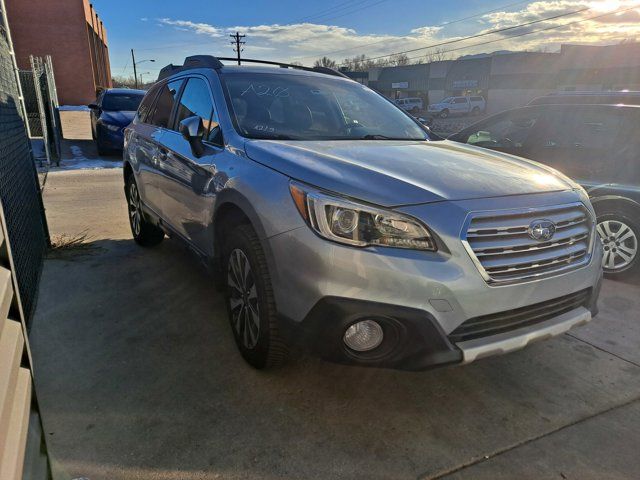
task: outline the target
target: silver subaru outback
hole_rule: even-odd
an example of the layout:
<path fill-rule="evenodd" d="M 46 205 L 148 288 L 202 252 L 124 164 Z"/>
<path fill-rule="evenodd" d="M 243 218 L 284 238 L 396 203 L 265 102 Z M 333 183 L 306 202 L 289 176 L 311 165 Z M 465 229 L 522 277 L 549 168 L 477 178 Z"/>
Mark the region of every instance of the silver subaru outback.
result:
<path fill-rule="evenodd" d="M 594 233 L 594 212 L 583 189 L 553 169 L 513 156 L 432 138 L 425 128 L 390 101 L 334 70 L 297 67 L 228 66 L 212 56 L 193 56 L 179 66 L 168 65 L 147 94 L 125 136 L 124 183 L 134 241 L 144 246 L 156 245 L 167 235 L 183 241 L 215 271 L 218 285 L 226 292 L 229 319 L 241 355 L 257 369 L 282 363 L 291 345 L 302 345 L 329 360 L 359 365 L 419 370 L 441 365 L 470 362 L 483 357 L 512 351 L 589 321 L 595 313 L 601 278 L 601 247 Z"/>

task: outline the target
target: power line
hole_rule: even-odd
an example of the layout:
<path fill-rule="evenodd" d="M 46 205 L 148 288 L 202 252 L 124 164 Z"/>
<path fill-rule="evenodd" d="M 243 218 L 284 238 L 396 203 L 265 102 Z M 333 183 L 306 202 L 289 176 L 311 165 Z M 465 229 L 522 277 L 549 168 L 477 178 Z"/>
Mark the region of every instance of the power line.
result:
<path fill-rule="evenodd" d="M 330 15 L 335 12 L 351 8 L 355 6 L 361 5 L 372 0 L 358 0 L 356 1 L 349 1 L 341 3 L 333 7 L 326 9 L 320 11 L 315 14 L 308 15 L 300 18 L 290 23 L 308 22 L 313 19 L 325 16 Z"/>
<path fill-rule="evenodd" d="M 371 57 L 367 60 L 376 60 L 382 58 L 409 53 L 455 43 L 503 32 L 512 30 L 535 24 L 568 16 L 590 10 L 589 6 L 577 10 L 540 19 L 527 22 L 513 26 L 500 28 L 456 39 L 445 41 L 427 46 L 381 55 L 375 57 Z"/>
<path fill-rule="evenodd" d="M 322 22 L 326 22 L 349 15 L 366 8 L 368 9 L 378 5 L 389 0 L 378 0 L 376 2 L 353 9 L 337 15 L 334 15 L 324 18 L 321 19 Z"/>
<path fill-rule="evenodd" d="M 538 29 L 523 33 L 509 36 L 503 38 L 481 42 L 470 45 L 455 48 L 442 51 L 441 53 L 447 53 L 471 48 L 512 39 L 541 32 L 552 30 L 577 24 L 615 14 L 627 12 L 628 11 L 638 9 L 638 4 L 636 6 L 593 16 L 579 20 L 572 21 L 561 25 L 555 25 Z M 409 57 L 408 60 L 414 60 L 422 57 L 422 55 L 413 57 Z"/>
<path fill-rule="evenodd" d="M 128 58 L 127 61 L 121 72 L 120 76 L 123 76 L 128 66 L 129 60 Z"/>
<path fill-rule="evenodd" d="M 491 13 L 504 9 L 523 4 L 530 3 L 530 0 L 525 0 L 523 1 L 515 2 L 492 9 L 451 21 L 446 21 L 434 26 L 435 27 L 447 26 Z M 315 58 L 319 56 L 325 56 L 348 51 L 362 49 L 362 48 L 378 44 L 389 42 L 390 41 L 386 39 L 376 41 L 349 48 L 302 57 L 297 57 L 293 60 L 301 60 L 311 58 Z M 391 43 L 396 43 L 402 41 L 406 41 L 406 39 L 397 39 L 391 41 Z"/>

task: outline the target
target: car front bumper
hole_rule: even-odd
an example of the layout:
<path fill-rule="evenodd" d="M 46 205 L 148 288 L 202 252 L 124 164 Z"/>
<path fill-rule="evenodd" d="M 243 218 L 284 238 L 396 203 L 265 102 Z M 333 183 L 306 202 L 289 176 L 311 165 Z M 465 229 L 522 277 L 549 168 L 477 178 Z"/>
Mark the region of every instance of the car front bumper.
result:
<path fill-rule="evenodd" d="M 118 130 L 112 130 L 103 125 L 99 124 L 97 131 L 97 140 L 102 148 L 105 148 L 117 150 L 122 150 L 124 146 L 124 129 L 127 127 L 118 127 Z"/>
<path fill-rule="evenodd" d="M 270 266 L 278 310 L 290 341 L 303 343 L 325 358 L 339 362 L 415 370 L 446 364 L 469 362 L 482 357 L 521 348 L 533 341 L 559 334 L 576 325 L 589 321 L 595 313 L 601 278 L 601 249 L 597 241 L 588 263 L 580 268 L 542 279 L 507 285 L 490 285 L 484 280 L 460 240 L 460 227 L 471 210 L 504 209 L 504 198 L 440 203 L 407 207 L 401 210 L 423 220 L 438 234 L 441 247 L 437 253 L 387 248 L 355 248 L 333 243 L 318 237 L 306 226 L 269 238 Z M 554 317 L 503 333 L 466 341 L 455 342 L 448 337 L 467 320 L 528 308 L 582 291 L 589 292 L 583 303 Z M 394 341 L 392 346 L 376 349 L 376 355 L 356 354 L 345 347 L 342 339 L 345 329 L 356 320 L 366 318 L 379 319 Z M 576 192 L 559 192 L 553 194 L 517 196 L 509 199 L 509 207 L 531 207 L 576 202 Z"/>

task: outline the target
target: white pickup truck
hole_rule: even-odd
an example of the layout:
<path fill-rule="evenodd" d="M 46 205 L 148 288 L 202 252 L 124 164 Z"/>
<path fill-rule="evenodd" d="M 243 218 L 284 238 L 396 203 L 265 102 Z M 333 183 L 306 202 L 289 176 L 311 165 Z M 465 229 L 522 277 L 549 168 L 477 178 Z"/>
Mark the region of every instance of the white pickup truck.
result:
<path fill-rule="evenodd" d="M 451 115 L 478 115 L 486 110 L 486 100 L 481 96 L 452 96 L 444 99 L 438 103 L 428 105 L 428 114 L 437 115 L 441 118 L 446 118 Z"/>

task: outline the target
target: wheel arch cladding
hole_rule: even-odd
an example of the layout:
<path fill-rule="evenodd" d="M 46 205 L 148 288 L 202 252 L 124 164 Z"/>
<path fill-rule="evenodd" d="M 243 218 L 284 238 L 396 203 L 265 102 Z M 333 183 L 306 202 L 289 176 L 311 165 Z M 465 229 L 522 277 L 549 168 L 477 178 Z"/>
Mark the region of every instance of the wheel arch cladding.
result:
<path fill-rule="evenodd" d="M 614 213 L 617 211 L 623 212 L 629 215 L 634 215 L 638 218 L 640 218 L 640 203 L 632 199 L 626 197 L 615 195 L 605 195 L 607 196 L 595 197 L 590 199 L 596 213 L 598 215 L 610 210 Z"/>
<path fill-rule="evenodd" d="M 127 181 L 130 175 L 133 175 L 133 168 L 130 163 L 131 162 L 125 161 L 124 160 L 123 169 L 123 177 L 125 182 Z"/>
<path fill-rule="evenodd" d="M 221 248 L 224 241 L 225 228 L 228 226 L 234 226 L 242 224 L 249 224 L 253 228 L 261 242 L 264 251 L 267 258 L 270 269 L 273 265 L 272 258 L 272 253 L 269 247 L 268 242 L 264 241 L 267 235 L 259 216 L 247 198 L 240 193 L 234 190 L 228 190 L 230 191 L 220 192 L 212 222 L 214 245 L 214 259 L 219 265 L 222 248 Z"/>

